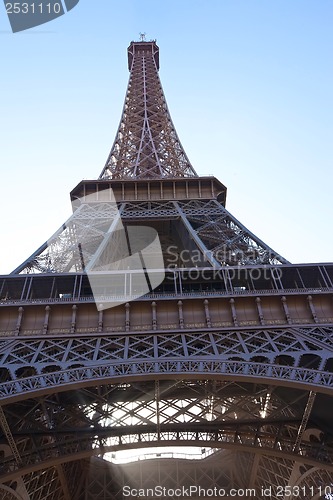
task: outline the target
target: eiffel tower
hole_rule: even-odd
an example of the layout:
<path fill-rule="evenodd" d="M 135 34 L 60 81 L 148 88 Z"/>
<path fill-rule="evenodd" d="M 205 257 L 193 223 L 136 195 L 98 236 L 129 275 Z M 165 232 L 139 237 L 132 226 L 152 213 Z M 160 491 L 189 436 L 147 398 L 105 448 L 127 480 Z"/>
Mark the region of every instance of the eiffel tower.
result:
<path fill-rule="evenodd" d="M 248 230 L 225 209 L 226 188 L 216 177 L 198 177 L 183 148 L 170 116 L 159 78 L 159 49 L 155 41 L 140 40 L 128 46 L 129 82 L 120 123 L 112 149 L 98 180 L 82 180 L 70 193 L 74 212 L 47 242 L 9 275 L 0 277 L 0 311 L 1 383 L 0 498 L 6 500 L 105 500 L 151 496 L 207 498 L 314 499 L 330 498 L 333 487 L 333 397 L 333 264 L 291 264 Z M 119 230 L 128 233 L 142 225 L 158 235 L 164 273 L 156 286 L 152 286 L 157 268 L 148 274 L 146 262 L 141 270 L 115 264 L 107 274 L 114 287 L 106 305 L 98 306 L 90 274 L 96 269 L 102 274 L 109 262 L 120 263 Z M 98 281 L 100 297 L 110 292 Z M 147 277 L 147 289 L 143 287 L 138 275 Z"/>

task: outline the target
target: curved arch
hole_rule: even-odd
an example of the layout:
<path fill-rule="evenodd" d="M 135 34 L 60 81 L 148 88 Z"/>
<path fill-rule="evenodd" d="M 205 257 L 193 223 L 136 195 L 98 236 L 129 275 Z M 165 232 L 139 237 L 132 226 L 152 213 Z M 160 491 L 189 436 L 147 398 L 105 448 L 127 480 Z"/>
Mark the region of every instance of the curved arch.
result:
<path fill-rule="evenodd" d="M 1 490 L 6 491 L 6 492 L 11 494 L 14 500 L 15 499 L 19 500 L 23 500 L 25 499 L 14 490 L 8 486 L 4 484 L 0 483 L 0 492 L 1 494 Z"/>
<path fill-rule="evenodd" d="M 333 372 L 333 358 L 328 358 L 326 361 L 324 369 L 329 372 Z"/>
<path fill-rule="evenodd" d="M 261 355 L 258 355 L 251 357 L 250 361 L 253 362 L 262 364 L 265 363 L 269 363 L 269 358 L 265 356 Z"/>
<path fill-rule="evenodd" d="M 67 463 L 91 457 L 121 450 L 142 449 L 160 446 L 161 441 L 140 441 L 142 442 L 128 443 L 119 445 L 101 446 L 87 450 L 78 448 L 74 450 L 72 441 L 69 444 L 69 454 L 64 453 L 65 449 L 62 447 L 63 456 L 57 454 L 50 458 L 43 459 L 38 462 L 30 462 L 20 468 L 13 462 L 10 463 L 8 472 L 3 474 L 0 481 L 6 482 L 10 480 L 29 473 Z M 184 446 L 189 447 L 193 446 L 206 447 L 212 447 L 222 449 L 234 449 L 234 451 L 240 451 L 288 459 L 293 461 L 301 459 L 302 463 L 310 465 L 314 467 L 323 467 L 322 463 L 310 456 L 302 455 L 301 457 L 291 451 L 271 449 L 264 447 L 254 447 L 250 445 L 232 442 L 221 441 L 215 442 L 208 439 L 204 440 L 187 440 L 185 439 L 177 443 L 173 440 L 163 440 L 163 446 Z M 333 462 L 324 463 L 326 470 L 333 472 Z"/>
<path fill-rule="evenodd" d="M 321 362 L 321 357 L 319 356 L 320 355 L 308 353 L 310 354 L 304 354 L 300 357 L 299 366 L 302 367 L 313 369 L 318 369 L 319 366 Z"/>
<path fill-rule="evenodd" d="M 309 389 L 315 388 L 317 392 L 332 394 L 333 373 L 298 367 L 292 367 L 280 365 L 232 361 L 216 359 L 202 360 L 194 359 L 181 360 L 177 359 L 169 360 L 149 360 L 123 361 L 73 369 L 33 376 L 4 383 L 0 386 L 0 396 L 3 405 L 16 401 L 30 398 L 36 395 L 40 395 L 67 391 L 71 388 L 77 388 L 88 387 L 97 383 L 101 385 L 114 382 L 124 382 L 136 380 L 141 380 L 177 378 L 190 379 L 194 377 L 203 379 L 207 376 L 221 380 L 233 380 L 248 381 L 259 380 L 263 383 L 286 386 Z"/>
<path fill-rule="evenodd" d="M 32 377 L 36 375 L 37 375 L 37 371 L 35 367 L 31 365 L 25 365 L 27 366 L 23 366 L 16 369 L 15 374 L 15 375 L 18 379 Z"/>
<path fill-rule="evenodd" d="M 314 473 L 322 469 L 321 468 L 317 466 L 307 470 L 301 474 L 299 478 L 295 481 L 295 485 L 300 485 L 306 478 L 310 476 Z"/>
<path fill-rule="evenodd" d="M 307 491 L 311 494 L 311 500 L 317 500 L 324 498 L 325 488 L 327 493 L 333 493 L 333 488 L 331 484 L 332 480 L 328 469 L 321 466 L 314 466 L 302 474 L 295 483 L 295 486 L 298 486 L 303 489 L 304 492 Z"/>
<path fill-rule="evenodd" d="M 61 371 L 61 367 L 58 365 L 49 365 L 45 367 L 41 370 L 42 375 L 43 374 L 50 373 Z"/>
<path fill-rule="evenodd" d="M 8 368 L 2 367 L 0 367 L 0 383 L 6 382 L 11 380 L 11 379 L 10 370 L 9 372 Z"/>
<path fill-rule="evenodd" d="M 293 356 L 284 354 L 280 354 L 275 358 L 274 362 L 279 365 L 288 366 L 294 366 L 295 364 L 295 359 Z"/>

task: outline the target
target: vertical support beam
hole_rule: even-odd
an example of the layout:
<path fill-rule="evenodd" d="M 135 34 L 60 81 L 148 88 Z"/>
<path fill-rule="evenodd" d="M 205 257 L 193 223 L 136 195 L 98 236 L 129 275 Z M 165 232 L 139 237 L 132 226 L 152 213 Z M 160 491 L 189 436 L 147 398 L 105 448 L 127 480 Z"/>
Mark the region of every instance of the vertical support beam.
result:
<path fill-rule="evenodd" d="M 315 308 L 313 303 L 313 299 L 311 295 L 310 294 L 307 298 L 309 307 L 314 321 L 316 323 L 318 323 L 318 319 L 317 317 Z"/>
<path fill-rule="evenodd" d="M 179 325 L 182 330 L 184 327 L 184 323 L 183 310 L 182 305 L 183 307 L 183 303 L 180 299 L 177 304 L 178 306 L 178 307 Z"/>
<path fill-rule="evenodd" d="M 177 274 L 179 285 L 179 292 L 182 296 L 183 287 L 182 286 L 182 272 L 180 271 L 178 271 Z M 177 289 L 176 282 L 175 283 L 175 293 L 177 293 Z"/>
<path fill-rule="evenodd" d="M 209 307 L 209 302 L 206 298 L 204 301 L 204 303 L 205 315 L 207 327 L 210 328 L 211 328 L 211 321 Z"/>
<path fill-rule="evenodd" d="M 2 282 L 0 290 L 0 298 L 3 299 L 4 299 L 3 295 L 3 291 L 6 281 L 7 280 L 3 279 Z"/>
<path fill-rule="evenodd" d="M 77 310 L 77 306 L 73 304 L 72 309 L 71 327 L 71 333 L 75 333 L 76 327 L 76 322 Z"/>
<path fill-rule="evenodd" d="M 22 465 L 22 460 L 18 449 L 15 441 L 12 434 L 2 407 L 1 405 L 0 408 L 0 424 L 6 438 L 13 454 L 14 458 L 18 465 Z"/>
<path fill-rule="evenodd" d="M 104 312 L 102 309 L 100 312 L 99 310 L 98 317 L 98 332 L 102 332 L 103 330 L 103 326 Z"/>
<path fill-rule="evenodd" d="M 289 309 L 287 304 L 287 300 L 285 296 L 282 296 L 281 299 L 282 305 L 286 319 L 288 324 L 292 324 L 292 321 L 289 313 Z"/>
<path fill-rule="evenodd" d="M 328 271 L 327 273 L 326 265 L 319 269 L 321 269 L 321 273 L 324 279 L 325 283 L 327 287 L 333 287 L 333 283 L 330 277 Z"/>
<path fill-rule="evenodd" d="M 276 269 L 274 268 L 272 268 L 270 272 L 271 272 L 271 276 L 276 289 L 279 290 L 283 290 L 283 284 L 281 280 L 281 276 L 280 274 L 275 272 Z"/>
<path fill-rule="evenodd" d="M 232 317 L 233 321 L 235 326 L 239 326 L 238 323 L 237 315 L 235 305 L 235 301 L 232 297 L 229 302 L 230 302 Z"/>
<path fill-rule="evenodd" d="M 45 312 L 43 328 L 43 334 L 46 334 L 48 330 L 49 320 L 49 319 L 51 308 L 50 306 L 46 306 L 45 308 Z"/>
<path fill-rule="evenodd" d="M 156 380 L 155 383 L 155 392 L 156 410 L 156 414 L 157 430 L 158 442 L 160 439 L 160 404 L 159 406 L 160 400 L 160 393 L 159 380 Z"/>
<path fill-rule="evenodd" d="M 63 469 L 62 465 L 57 465 L 56 468 L 61 485 L 63 492 L 63 499 L 66 500 L 72 500 L 72 497 L 69 490 L 67 480 L 65 475 Z"/>
<path fill-rule="evenodd" d="M 22 320 L 24 311 L 23 307 L 19 307 L 18 310 L 18 315 L 16 324 L 16 328 L 15 333 L 18 335 L 20 332 Z"/>
<path fill-rule="evenodd" d="M 310 391 L 309 394 L 306 406 L 304 410 L 302 420 L 298 430 L 297 439 L 296 437 L 295 443 L 293 448 L 293 452 L 298 452 L 304 432 L 307 426 L 308 421 L 312 410 L 316 394 L 314 391 Z"/>
<path fill-rule="evenodd" d="M 322 285 L 323 287 L 328 288 L 330 286 L 325 277 L 324 272 L 325 268 L 320 266 L 318 266 L 319 273 L 323 281 L 322 280 L 323 285 Z"/>
<path fill-rule="evenodd" d="M 127 303 L 125 305 L 125 331 L 129 331 L 130 329 L 130 305 L 131 304 Z"/>
<path fill-rule="evenodd" d="M 156 307 L 156 303 L 155 301 L 151 303 L 152 311 L 152 329 L 155 330 L 157 329 L 157 320 Z"/>
<path fill-rule="evenodd" d="M 52 281 L 52 284 L 50 294 L 50 298 L 54 298 L 56 279 L 55 276 Z M 81 279 L 82 281 L 82 277 L 81 275 Z"/>
<path fill-rule="evenodd" d="M 28 279 L 29 279 L 30 282 L 32 278 L 30 276 L 29 278 L 27 276 L 24 280 L 24 282 L 21 293 L 20 300 L 23 300 L 24 299 L 24 295 L 26 287 L 26 286 Z"/>
<path fill-rule="evenodd" d="M 265 325 L 264 314 L 263 316 L 263 311 L 261 303 L 261 299 L 258 297 L 255 299 L 258 312 L 258 314 L 261 325 Z"/>
<path fill-rule="evenodd" d="M 261 455 L 259 453 L 255 453 L 253 462 L 250 474 L 250 477 L 249 488 L 253 488 L 252 489 L 256 487 L 256 481 L 259 463 Z"/>
<path fill-rule="evenodd" d="M 75 277 L 73 286 L 73 290 L 72 294 L 73 298 L 79 297 L 77 287 L 78 276 L 76 274 Z"/>
<path fill-rule="evenodd" d="M 85 490 L 84 498 L 86 498 L 86 494 L 88 494 L 88 492 L 87 488 L 84 488 L 84 485 L 87 484 L 88 472 L 87 467 L 82 467 L 80 479 L 79 478 L 77 486 L 76 491 L 75 491 L 71 500 L 82 500 L 82 494 Z"/>

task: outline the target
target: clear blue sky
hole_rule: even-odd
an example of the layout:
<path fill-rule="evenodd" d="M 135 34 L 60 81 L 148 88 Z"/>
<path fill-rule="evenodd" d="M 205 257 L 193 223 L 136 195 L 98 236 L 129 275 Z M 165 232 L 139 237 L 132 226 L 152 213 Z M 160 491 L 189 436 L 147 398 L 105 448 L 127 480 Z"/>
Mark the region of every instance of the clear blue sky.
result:
<path fill-rule="evenodd" d="M 1 72 L 0 115 L 1 131 L 0 138 L 1 224 L 0 273 L 10 272 L 46 240 L 71 215 L 69 192 L 80 180 L 98 178 L 109 152 L 120 118 L 128 77 L 126 50 L 129 42 L 145 32 L 160 45 L 161 79 L 175 126 L 192 164 L 200 175 L 214 174 L 228 187 L 227 208 L 255 234 L 293 263 L 333 261 L 332 209 L 333 153 L 332 127 L 333 105 L 332 92 L 333 0 L 121 0 L 81 0 L 72 11 L 50 23 L 25 32 L 12 34 L 3 4 L 0 5 L 0 42 Z"/>

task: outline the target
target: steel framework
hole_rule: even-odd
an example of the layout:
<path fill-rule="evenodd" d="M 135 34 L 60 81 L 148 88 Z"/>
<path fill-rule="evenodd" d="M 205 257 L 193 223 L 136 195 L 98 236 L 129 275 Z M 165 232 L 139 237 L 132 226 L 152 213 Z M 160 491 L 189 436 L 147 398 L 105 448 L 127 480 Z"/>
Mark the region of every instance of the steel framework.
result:
<path fill-rule="evenodd" d="M 333 416 L 332 395 L 333 373 L 333 264 L 292 265 L 243 226 L 225 208 L 226 188 L 215 177 L 198 177 L 182 147 L 170 117 L 158 75 L 160 53 L 155 41 L 132 42 L 128 50 L 130 77 L 120 124 L 107 162 L 98 180 L 82 181 L 71 193 L 73 213 L 65 224 L 10 275 L 0 277 L 0 428 L 0 493 L 3 500 L 115 500 L 123 498 L 125 486 L 132 496 L 149 497 L 154 488 L 182 491 L 180 497 L 188 497 L 188 488 L 200 487 L 202 492 L 191 490 L 193 498 L 211 498 L 212 487 L 225 492 L 224 498 L 250 497 L 258 499 L 325 499 L 333 490 Z M 92 263 L 102 269 L 113 256 L 105 243 L 120 226 L 126 228 L 139 224 L 155 229 L 159 235 L 164 261 L 164 282 L 138 299 L 135 271 L 122 268 L 112 270 L 118 306 L 98 311 L 87 275 Z M 126 464 L 119 459 L 121 451 L 126 451 Z"/>

